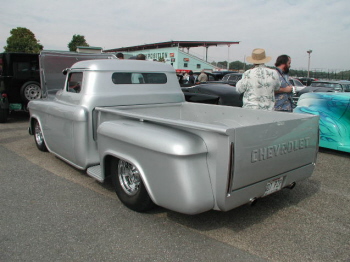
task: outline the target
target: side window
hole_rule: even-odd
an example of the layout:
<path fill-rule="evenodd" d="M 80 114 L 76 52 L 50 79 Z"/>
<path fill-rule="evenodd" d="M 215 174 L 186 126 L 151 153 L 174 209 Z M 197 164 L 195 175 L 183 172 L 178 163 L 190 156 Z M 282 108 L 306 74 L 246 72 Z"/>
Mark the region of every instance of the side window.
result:
<path fill-rule="evenodd" d="M 296 80 L 294 80 L 295 86 L 299 86 L 302 87 L 303 85 L 300 81 Z"/>
<path fill-rule="evenodd" d="M 39 71 L 39 62 L 36 60 L 31 60 L 30 63 L 31 70 L 32 72 L 36 72 Z"/>
<path fill-rule="evenodd" d="M 66 89 L 68 92 L 79 93 L 80 93 L 82 84 L 83 77 L 83 73 L 81 72 L 73 72 L 68 75 L 68 80 Z"/>
<path fill-rule="evenodd" d="M 13 63 L 13 67 L 14 77 L 16 77 L 18 79 L 24 79 L 30 77 L 31 73 L 31 69 L 30 62 L 15 62 Z"/>
<path fill-rule="evenodd" d="M 215 81 L 215 78 L 211 75 L 209 75 L 208 78 L 209 81 Z"/>

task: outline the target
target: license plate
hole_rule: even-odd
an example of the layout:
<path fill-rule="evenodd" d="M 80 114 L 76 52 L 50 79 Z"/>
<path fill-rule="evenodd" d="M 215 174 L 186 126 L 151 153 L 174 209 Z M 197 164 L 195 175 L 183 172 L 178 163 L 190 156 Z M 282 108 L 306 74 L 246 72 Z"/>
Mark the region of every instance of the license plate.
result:
<path fill-rule="evenodd" d="M 275 179 L 268 182 L 266 186 L 265 192 L 263 196 L 266 196 L 273 193 L 278 191 L 281 190 L 283 181 L 283 177 L 282 177 Z"/>

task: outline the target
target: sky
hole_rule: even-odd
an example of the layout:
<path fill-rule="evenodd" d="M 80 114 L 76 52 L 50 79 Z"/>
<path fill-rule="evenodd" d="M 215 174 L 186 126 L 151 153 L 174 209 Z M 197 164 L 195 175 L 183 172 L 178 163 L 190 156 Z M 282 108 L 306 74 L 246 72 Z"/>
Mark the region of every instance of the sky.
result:
<path fill-rule="evenodd" d="M 292 69 L 307 69 L 309 57 L 307 51 L 311 49 L 310 70 L 350 70 L 350 0 L 344 0 L 157 0 L 62 0 L 58 1 L 48 0 L 0 0 L 0 52 L 4 51 L 4 46 L 12 28 L 24 27 L 32 31 L 46 50 L 68 50 L 67 46 L 74 34 L 83 35 L 89 45 L 106 49 L 170 41 L 239 41 L 239 45 L 212 47 L 208 48 L 208 61 L 245 61 L 245 57 L 250 56 L 254 48 L 264 48 L 272 60 L 266 65 L 273 66 L 278 55 L 287 54 L 292 58 Z M 202 58 L 205 58 L 205 48 L 190 48 L 190 52 Z"/>

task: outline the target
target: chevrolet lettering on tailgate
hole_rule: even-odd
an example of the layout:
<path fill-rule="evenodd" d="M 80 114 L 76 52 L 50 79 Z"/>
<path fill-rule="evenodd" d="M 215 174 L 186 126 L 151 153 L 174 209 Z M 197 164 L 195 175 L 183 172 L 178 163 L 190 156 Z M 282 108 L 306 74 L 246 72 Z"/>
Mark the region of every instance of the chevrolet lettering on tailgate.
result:
<path fill-rule="evenodd" d="M 252 163 L 265 160 L 268 159 L 293 152 L 299 150 L 303 149 L 308 148 L 309 145 L 310 137 L 307 137 L 296 140 L 288 141 L 288 142 L 261 148 L 253 150 L 251 156 L 251 161 Z"/>

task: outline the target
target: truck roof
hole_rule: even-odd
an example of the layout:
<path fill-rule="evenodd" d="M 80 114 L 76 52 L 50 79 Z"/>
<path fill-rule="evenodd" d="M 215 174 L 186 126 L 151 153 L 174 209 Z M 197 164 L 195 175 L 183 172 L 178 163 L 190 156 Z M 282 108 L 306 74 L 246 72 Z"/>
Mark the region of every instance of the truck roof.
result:
<path fill-rule="evenodd" d="M 125 60 L 109 59 L 99 59 L 95 60 L 90 60 L 80 61 L 74 64 L 70 69 L 80 69 L 104 71 L 113 71 L 136 72 L 171 72 L 175 73 L 175 69 L 170 65 L 164 63 L 151 61 L 139 60 L 129 60 L 123 59 Z"/>

